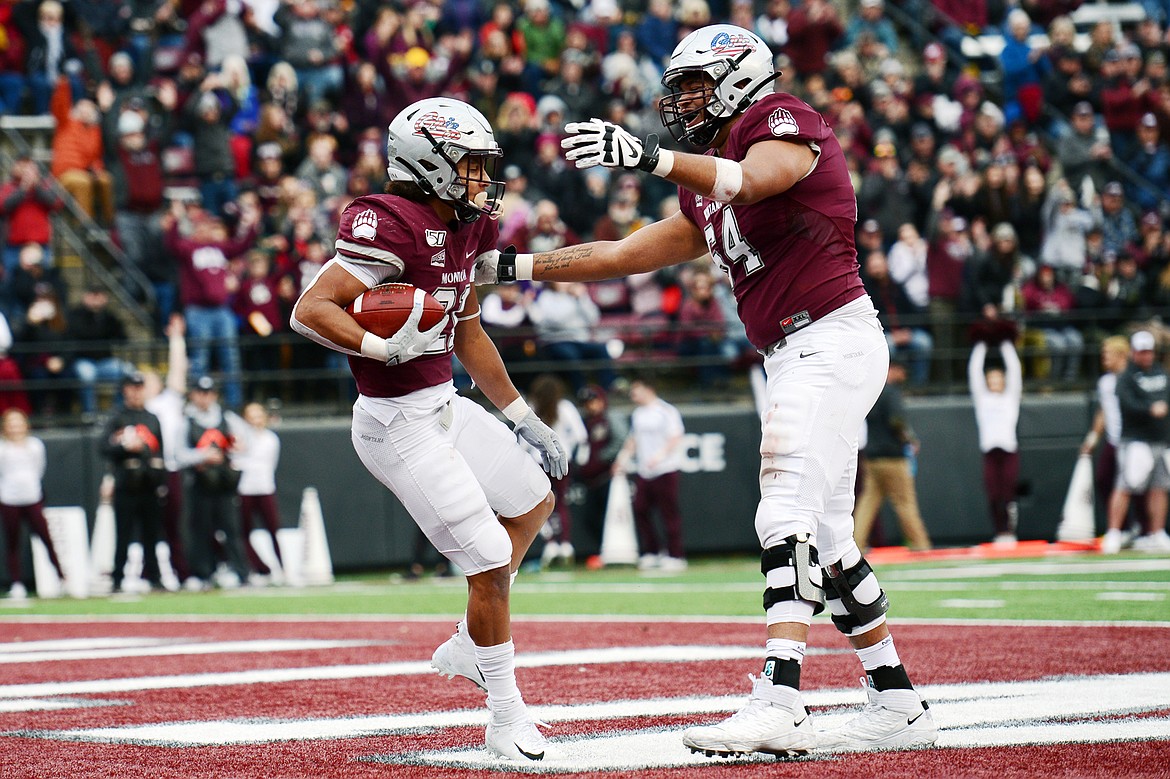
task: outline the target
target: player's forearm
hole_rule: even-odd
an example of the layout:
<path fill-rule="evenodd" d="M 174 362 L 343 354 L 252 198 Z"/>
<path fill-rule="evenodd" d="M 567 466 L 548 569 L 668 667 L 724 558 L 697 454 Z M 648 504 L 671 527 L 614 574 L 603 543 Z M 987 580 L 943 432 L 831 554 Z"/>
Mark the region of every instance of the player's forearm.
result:
<path fill-rule="evenodd" d="M 532 255 L 532 279 L 542 281 L 592 281 L 623 277 L 633 272 L 623 264 L 618 242 L 598 241 L 559 249 Z"/>
<path fill-rule="evenodd" d="M 300 299 L 294 307 L 290 321 L 292 329 L 303 336 L 333 350 L 352 355 L 361 355 L 362 342 L 368 333 L 356 321 L 339 306 L 328 300 L 305 296 Z"/>
<path fill-rule="evenodd" d="M 495 345 L 481 327 L 461 323 L 456 330 L 455 352 L 460 362 L 478 387 L 495 407 L 503 410 L 521 395 L 511 380 Z"/>

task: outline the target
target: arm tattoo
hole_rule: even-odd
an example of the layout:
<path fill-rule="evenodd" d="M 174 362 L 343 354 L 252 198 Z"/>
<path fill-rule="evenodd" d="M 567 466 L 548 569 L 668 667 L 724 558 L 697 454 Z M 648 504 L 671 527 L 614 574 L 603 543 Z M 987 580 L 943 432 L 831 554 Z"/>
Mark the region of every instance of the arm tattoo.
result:
<path fill-rule="evenodd" d="M 587 244 L 559 249 L 553 252 L 538 253 L 534 257 L 534 266 L 542 275 L 547 272 L 570 268 L 574 262 L 586 260 L 593 255 L 593 248 Z"/>

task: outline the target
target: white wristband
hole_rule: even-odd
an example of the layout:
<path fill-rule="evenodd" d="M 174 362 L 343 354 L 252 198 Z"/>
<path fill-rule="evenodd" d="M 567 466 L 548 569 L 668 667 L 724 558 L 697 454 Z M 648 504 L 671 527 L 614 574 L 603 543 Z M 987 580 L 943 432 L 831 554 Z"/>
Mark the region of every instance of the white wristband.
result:
<path fill-rule="evenodd" d="M 531 410 L 523 397 L 519 397 L 502 410 L 501 410 L 505 417 L 509 419 L 513 424 L 517 424 L 529 414 Z"/>
<path fill-rule="evenodd" d="M 530 253 L 519 253 L 515 255 L 515 263 L 516 281 L 532 281 L 533 275 L 534 255 Z"/>
<path fill-rule="evenodd" d="M 716 202 L 729 203 L 738 195 L 742 187 L 743 179 L 743 169 L 739 162 L 719 157 L 714 159 L 716 168 L 714 185 L 709 197 Z"/>
<path fill-rule="evenodd" d="M 389 358 L 389 348 L 385 339 L 377 336 L 372 333 L 367 331 L 363 336 L 360 348 L 362 356 L 378 361 L 384 364 L 388 362 Z"/>
<path fill-rule="evenodd" d="M 654 175 L 664 178 L 670 174 L 673 169 L 675 160 L 674 152 L 669 150 L 660 149 L 658 162 L 655 167 L 651 172 Z"/>

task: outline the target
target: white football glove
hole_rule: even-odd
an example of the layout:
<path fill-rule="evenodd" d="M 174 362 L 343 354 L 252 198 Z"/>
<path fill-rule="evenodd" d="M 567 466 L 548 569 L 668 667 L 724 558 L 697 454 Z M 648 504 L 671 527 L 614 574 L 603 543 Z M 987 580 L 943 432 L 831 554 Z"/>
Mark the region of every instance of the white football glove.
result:
<path fill-rule="evenodd" d="M 568 471 L 568 457 L 555 433 L 536 414 L 533 410 L 529 409 L 528 413 L 515 425 L 514 430 L 516 434 L 540 453 L 544 470 L 554 479 L 564 478 Z"/>
<path fill-rule="evenodd" d="M 581 169 L 600 165 L 611 168 L 638 169 L 652 173 L 659 161 L 657 134 L 648 136 L 645 144 L 622 127 L 598 118 L 593 118 L 586 122 L 575 122 L 565 125 L 565 131 L 570 134 L 560 142 L 566 151 L 565 158 L 574 162 L 577 168 Z"/>
<path fill-rule="evenodd" d="M 421 331 L 417 328 L 423 312 L 425 290 L 416 289 L 411 311 L 401 329 L 391 337 L 385 339 L 388 353 L 386 364 L 393 365 L 404 363 L 421 355 L 433 346 L 440 338 L 449 321 L 449 317 L 445 316 L 435 325 L 425 331 Z"/>

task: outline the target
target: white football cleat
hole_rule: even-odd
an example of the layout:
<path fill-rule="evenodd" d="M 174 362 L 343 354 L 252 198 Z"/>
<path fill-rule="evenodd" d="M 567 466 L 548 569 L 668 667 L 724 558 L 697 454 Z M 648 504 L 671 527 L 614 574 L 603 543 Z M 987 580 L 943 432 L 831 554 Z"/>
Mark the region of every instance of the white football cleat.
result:
<path fill-rule="evenodd" d="M 861 681 L 869 700 L 860 714 L 840 727 L 820 732 L 818 744 L 821 748 L 858 750 L 903 749 L 932 746 L 938 739 L 938 731 L 928 706 L 913 689 L 894 689 L 879 691 L 871 687 L 865 677 Z"/>
<path fill-rule="evenodd" d="M 1133 540 L 1132 546 L 1135 551 L 1162 553 L 1170 551 L 1170 536 L 1163 530 L 1156 533 L 1141 536 Z"/>
<path fill-rule="evenodd" d="M 1107 531 L 1101 541 L 1100 550 L 1101 554 L 1117 554 L 1122 549 L 1123 541 L 1121 530 L 1112 529 Z"/>
<path fill-rule="evenodd" d="M 460 621 L 454 635 L 436 649 L 431 660 L 431 667 L 449 679 L 459 676 L 467 679 L 486 692 L 485 680 L 476 663 L 474 645 L 467 632 L 465 622 Z"/>
<path fill-rule="evenodd" d="M 784 757 L 802 756 L 817 746 L 817 736 L 799 691 L 783 685 L 773 685 L 769 679 L 749 676 L 753 683 L 753 689 L 747 703 L 739 712 L 717 724 L 688 728 L 682 735 L 683 742 L 691 751 L 711 756 L 727 757 L 758 752 Z"/>
<path fill-rule="evenodd" d="M 532 762 L 544 760 L 548 745 L 547 741 L 537 728 L 537 724 L 547 727 L 545 723 L 535 721 L 525 715 L 523 719 L 512 723 L 498 723 L 493 713 L 487 726 L 485 736 L 485 744 L 489 752 L 505 759 L 520 762 Z"/>

